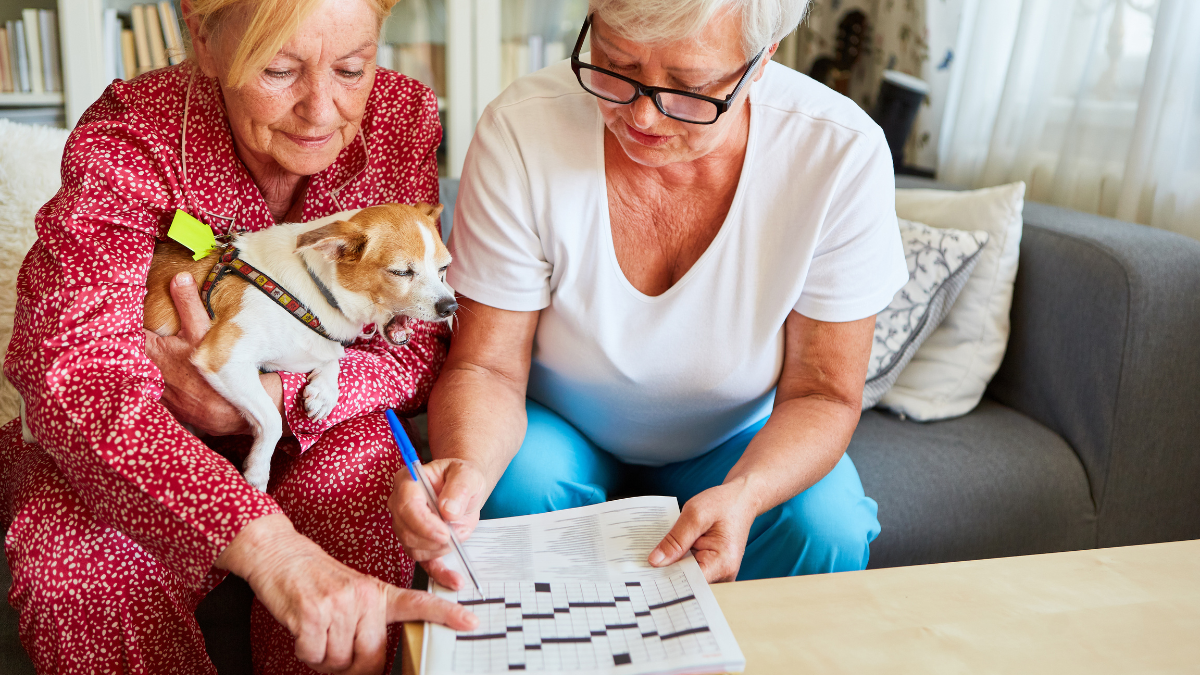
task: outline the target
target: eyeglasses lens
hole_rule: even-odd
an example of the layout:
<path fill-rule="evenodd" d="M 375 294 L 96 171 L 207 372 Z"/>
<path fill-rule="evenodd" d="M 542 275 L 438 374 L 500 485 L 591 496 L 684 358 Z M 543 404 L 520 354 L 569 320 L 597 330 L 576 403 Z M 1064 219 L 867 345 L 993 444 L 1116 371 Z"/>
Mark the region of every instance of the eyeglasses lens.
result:
<path fill-rule="evenodd" d="M 601 72 L 589 69 L 581 69 L 579 73 L 582 85 L 590 92 L 602 98 L 619 103 L 627 103 L 635 97 L 635 87 L 629 83 Z"/>
<path fill-rule="evenodd" d="M 671 116 L 683 121 L 705 123 L 711 122 L 716 119 L 718 112 L 717 106 L 710 102 L 691 97 L 662 92 L 658 94 L 658 102 L 662 109 Z"/>

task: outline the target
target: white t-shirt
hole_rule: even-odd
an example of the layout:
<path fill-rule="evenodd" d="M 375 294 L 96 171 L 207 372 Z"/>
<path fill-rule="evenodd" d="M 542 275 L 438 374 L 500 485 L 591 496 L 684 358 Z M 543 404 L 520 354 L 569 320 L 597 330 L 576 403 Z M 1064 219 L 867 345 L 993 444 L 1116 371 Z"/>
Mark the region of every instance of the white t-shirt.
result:
<path fill-rule="evenodd" d="M 885 308 L 908 277 L 894 207 L 894 180 L 889 149 L 880 128 L 850 100 L 798 73 L 773 62 L 750 90 L 751 113 L 748 146 L 739 183 L 727 217 L 712 243 L 688 272 L 663 294 L 652 298 L 637 291 L 620 270 L 611 236 L 603 153 L 603 123 L 594 97 L 582 90 L 566 61 L 516 81 L 482 114 L 466 158 L 451 231 L 449 282 L 459 293 L 486 305 L 512 311 L 541 311 L 534 342 L 528 396 L 564 417 L 598 446 L 626 462 L 655 466 L 696 457 L 714 448 L 770 413 L 783 361 L 785 321 L 792 310 L 819 321 L 842 322 L 866 318 Z"/>

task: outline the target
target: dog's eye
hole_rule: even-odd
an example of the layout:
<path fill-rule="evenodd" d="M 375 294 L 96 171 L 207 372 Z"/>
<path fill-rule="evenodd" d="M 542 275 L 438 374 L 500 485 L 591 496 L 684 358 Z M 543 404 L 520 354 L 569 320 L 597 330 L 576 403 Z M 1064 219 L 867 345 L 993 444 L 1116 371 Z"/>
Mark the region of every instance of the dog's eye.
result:
<path fill-rule="evenodd" d="M 442 266 L 439 270 L 439 275 L 444 275 L 448 269 L 448 265 L 444 266 Z"/>
<path fill-rule="evenodd" d="M 393 270 L 388 271 L 393 275 L 403 277 L 411 277 L 415 275 L 412 269 L 400 270 Z"/>

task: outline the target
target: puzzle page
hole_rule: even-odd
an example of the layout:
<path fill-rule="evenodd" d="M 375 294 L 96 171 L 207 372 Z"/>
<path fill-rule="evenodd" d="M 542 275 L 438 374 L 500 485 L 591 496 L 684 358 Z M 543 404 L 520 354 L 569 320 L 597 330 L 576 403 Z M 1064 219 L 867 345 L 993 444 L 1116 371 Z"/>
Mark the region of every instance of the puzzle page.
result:
<path fill-rule="evenodd" d="M 651 568 L 644 560 L 679 516 L 674 498 L 642 497 L 534 516 L 484 521 L 465 546 L 480 579 L 483 595 L 470 586 L 457 592 L 433 584 L 434 593 L 470 608 L 481 619 L 477 630 L 459 633 L 440 626 L 426 625 L 422 670 L 425 675 L 526 671 L 546 673 L 601 674 L 738 672 L 744 669 L 744 659 L 696 561 L 690 556 L 666 569 Z"/>

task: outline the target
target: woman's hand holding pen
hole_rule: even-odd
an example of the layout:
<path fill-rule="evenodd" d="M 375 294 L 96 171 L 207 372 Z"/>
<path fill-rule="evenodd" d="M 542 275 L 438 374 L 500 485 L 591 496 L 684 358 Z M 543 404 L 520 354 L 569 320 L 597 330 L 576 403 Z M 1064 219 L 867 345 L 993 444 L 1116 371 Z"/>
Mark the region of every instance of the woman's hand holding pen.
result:
<path fill-rule="evenodd" d="M 459 589 L 469 585 L 469 579 L 446 564 L 441 557 L 452 552 L 452 544 L 446 523 L 450 523 L 461 540 L 469 538 L 479 521 L 480 510 L 486 498 L 486 482 L 482 473 L 472 463 L 459 459 L 440 459 L 421 465 L 438 496 L 440 516 L 430 509 L 425 492 L 421 485 L 413 480 L 406 467 L 395 474 L 393 490 L 388 502 L 394 529 L 407 554 L 420 564 L 436 582 L 453 589 Z"/>

